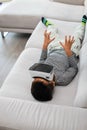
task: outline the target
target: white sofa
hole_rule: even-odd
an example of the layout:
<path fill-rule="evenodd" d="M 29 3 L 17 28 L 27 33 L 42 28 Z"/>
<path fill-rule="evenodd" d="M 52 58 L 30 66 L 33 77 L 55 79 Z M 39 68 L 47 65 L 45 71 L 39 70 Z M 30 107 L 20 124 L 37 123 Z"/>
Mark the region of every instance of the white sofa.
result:
<path fill-rule="evenodd" d="M 77 4 L 78 2 L 79 6 L 70 5 L 66 4 L 66 5 L 62 3 L 53 2 L 53 0 L 26 0 L 26 2 L 23 0 L 13 0 L 8 3 L 8 5 L 1 11 L 0 12 L 0 31 L 3 32 L 7 32 L 5 31 L 12 32 L 30 33 L 34 30 L 34 29 L 40 20 L 42 16 L 49 17 L 47 18 L 52 18 L 62 20 L 72 21 L 71 20 L 75 21 L 79 21 L 81 18 L 83 12 L 82 11 L 82 7 L 84 10 L 83 3 L 84 5 L 84 0 L 76 0 L 78 1 L 72 0 L 74 1 L 70 3 L 72 3 Z M 75 17 L 72 17 L 70 14 L 69 17 L 67 11 L 73 12 L 73 15 L 75 15 Z M 66 1 L 69 3 L 69 0 L 64 0 Z M 79 11 L 76 10 L 81 10 L 81 12 Z M 59 0 L 62 1 L 64 1 L 63 0 Z"/>
<path fill-rule="evenodd" d="M 86 61 L 87 53 L 87 31 L 85 33 L 85 37 L 84 39 L 83 46 L 80 52 L 79 71 L 77 75 L 72 82 L 68 85 L 64 87 L 65 86 L 56 86 L 52 101 L 42 102 L 37 101 L 32 97 L 31 92 L 31 85 L 32 79 L 30 75 L 28 70 L 31 65 L 39 60 L 42 49 L 43 39 L 43 35 L 44 31 L 46 28 L 40 21 L 33 32 L 31 36 L 27 42 L 24 50 L 19 57 L 17 61 L 11 71 L 7 77 L 0 90 L 0 130 L 54 130 L 87 130 L 87 75 L 87 59 Z M 65 34 L 70 34 L 72 35 L 75 28 L 76 26 L 80 24 L 81 20 L 83 14 L 86 13 L 86 3 L 85 1 L 85 6 L 83 5 L 71 5 L 60 3 L 52 2 L 52 4 L 50 7 L 55 13 L 56 16 L 57 14 L 57 19 L 51 18 L 49 18 L 50 21 L 57 25 L 61 38 L 65 38 L 64 37 Z M 47 13 L 50 12 L 48 8 Z M 52 14 L 49 14 L 53 16 L 53 11 Z M 87 30 L 87 26 L 86 25 L 86 30 Z M 72 2 L 76 2 L 78 1 L 74 1 Z"/>

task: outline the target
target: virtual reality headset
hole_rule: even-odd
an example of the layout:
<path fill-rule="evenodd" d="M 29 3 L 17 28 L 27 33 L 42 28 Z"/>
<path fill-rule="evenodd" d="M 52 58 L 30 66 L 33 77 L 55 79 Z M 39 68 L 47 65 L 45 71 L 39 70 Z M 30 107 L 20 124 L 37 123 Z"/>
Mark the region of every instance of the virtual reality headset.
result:
<path fill-rule="evenodd" d="M 29 72 L 30 72 L 32 78 L 36 78 L 39 77 L 50 81 L 53 80 L 54 75 L 53 66 L 46 64 L 40 63 L 36 63 L 34 64 L 29 68 Z"/>

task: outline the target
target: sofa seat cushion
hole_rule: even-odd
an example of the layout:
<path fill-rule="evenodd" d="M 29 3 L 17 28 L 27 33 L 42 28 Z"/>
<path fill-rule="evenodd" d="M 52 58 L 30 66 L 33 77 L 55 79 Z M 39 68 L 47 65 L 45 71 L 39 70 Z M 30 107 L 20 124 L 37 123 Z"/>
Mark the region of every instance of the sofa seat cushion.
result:
<path fill-rule="evenodd" d="M 15 98 L 37 102 L 33 97 L 31 94 L 31 85 L 32 79 L 30 75 L 29 70 L 28 70 L 31 65 L 36 62 L 38 62 L 41 52 L 41 49 L 35 48 L 27 48 L 29 49 L 25 49 L 20 56 L 17 61 L 13 68 L 7 77 L 5 81 L 0 90 L 0 96 Z M 77 87 L 78 74 L 77 76 L 69 85 L 64 87 L 65 86 L 56 86 L 55 89 L 53 96 L 53 99 L 50 101 L 46 103 L 55 104 L 68 105 L 72 106 L 74 99 Z"/>

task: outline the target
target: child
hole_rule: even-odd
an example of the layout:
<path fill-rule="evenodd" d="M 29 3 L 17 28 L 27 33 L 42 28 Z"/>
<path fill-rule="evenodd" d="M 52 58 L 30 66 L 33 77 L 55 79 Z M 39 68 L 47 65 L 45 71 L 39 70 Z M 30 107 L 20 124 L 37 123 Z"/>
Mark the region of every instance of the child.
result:
<path fill-rule="evenodd" d="M 76 31 L 75 32 L 73 36 L 65 36 L 65 39 L 64 44 L 59 37 L 57 29 L 55 28 L 53 24 L 48 21 L 47 19 L 43 18 L 42 17 L 42 22 L 46 27 L 47 25 L 47 29 L 44 33 L 44 40 L 42 52 L 40 59 L 40 62 L 45 64 L 52 65 L 54 70 L 54 77 L 51 81 L 45 80 L 47 79 L 40 78 L 38 77 L 33 80 L 31 88 L 31 92 L 35 99 L 39 100 L 40 101 L 47 101 L 52 99 L 53 90 L 55 86 L 55 85 L 64 86 L 68 85 L 73 79 L 76 75 L 78 71 L 77 62 L 77 57 L 79 54 L 80 49 L 82 45 L 82 41 L 84 36 L 85 28 L 87 18 L 85 15 L 82 17 L 82 21 L 80 25 Z"/>

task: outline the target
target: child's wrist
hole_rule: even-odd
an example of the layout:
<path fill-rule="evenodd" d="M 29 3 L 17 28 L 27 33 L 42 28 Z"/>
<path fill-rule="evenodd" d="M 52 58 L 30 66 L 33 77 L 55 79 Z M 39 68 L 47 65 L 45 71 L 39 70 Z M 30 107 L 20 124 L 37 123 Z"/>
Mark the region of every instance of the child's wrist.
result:
<path fill-rule="evenodd" d="M 66 52 L 66 53 L 69 58 L 72 54 L 72 51 L 70 50 Z"/>
<path fill-rule="evenodd" d="M 43 49 L 46 50 L 47 50 L 47 45 L 45 44 L 43 44 Z"/>

